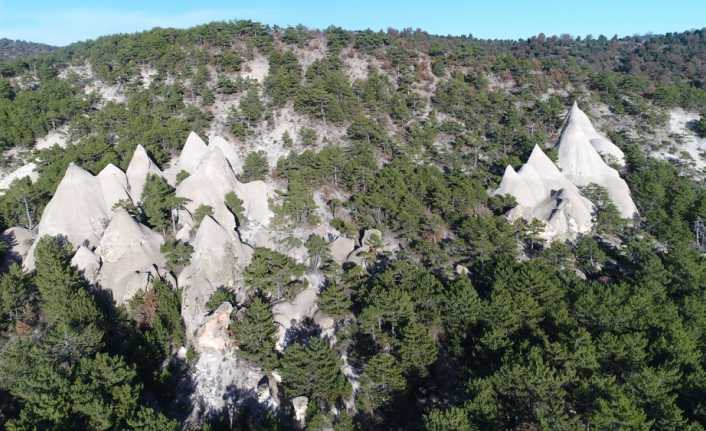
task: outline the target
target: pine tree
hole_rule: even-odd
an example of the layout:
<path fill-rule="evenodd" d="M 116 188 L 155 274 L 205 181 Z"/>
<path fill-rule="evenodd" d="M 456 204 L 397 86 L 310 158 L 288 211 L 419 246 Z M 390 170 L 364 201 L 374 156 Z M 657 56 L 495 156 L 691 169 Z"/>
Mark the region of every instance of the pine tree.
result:
<path fill-rule="evenodd" d="M 340 320 L 351 314 L 352 301 L 345 292 L 343 286 L 333 281 L 331 281 L 320 294 L 318 300 L 318 306 L 325 314 L 336 320 Z"/>
<path fill-rule="evenodd" d="M 284 386 L 288 397 L 306 396 L 322 405 L 333 405 L 337 400 L 350 395 L 350 386 L 341 371 L 341 362 L 335 351 L 329 347 L 327 340 L 315 337 L 309 339 L 306 344 L 296 343 L 289 345 L 285 350 L 281 363 L 281 372 Z"/>
<path fill-rule="evenodd" d="M 310 234 L 305 243 L 305 246 L 308 252 L 309 256 L 310 269 L 313 270 L 317 269 L 321 263 L 329 257 L 329 251 L 328 244 L 321 236 L 314 234 Z"/>
<path fill-rule="evenodd" d="M 225 195 L 224 200 L 225 204 L 228 209 L 233 215 L 235 219 L 236 225 L 238 228 L 246 222 L 244 214 L 244 203 L 235 193 L 231 191 Z"/>
<path fill-rule="evenodd" d="M 405 327 L 403 333 L 403 337 L 399 351 L 401 367 L 409 374 L 415 374 L 421 377 L 425 377 L 428 373 L 427 367 L 436 361 L 438 352 L 438 348 L 434 340 L 429 333 L 428 329 L 419 323 L 413 322 Z"/>
<path fill-rule="evenodd" d="M 245 357 L 270 370 L 276 366 L 276 359 L 275 348 L 277 336 L 277 327 L 269 304 L 256 295 L 247 307 L 241 319 L 232 322 L 230 326 L 230 330 L 237 346 Z"/>
<path fill-rule="evenodd" d="M 0 276 L 0 328 L 5 328 L 10 324 L 21 318 L 25 312 L 30 311 L 34 308 L 37 297 L 37 293 L 31 277 L 23 271 L 21 267 L 17 264 L 12 264 L 8 271 Z"/>
<path fill-rule="evenodd" d="M 244 274 L 245 283 L 250 288 L 268 295 L 276 300 L 285 297 L 291 298 L 304 287 L 303 282 L 299 278 L 304 274 L 304 266 L 299 264 L 290 257 L 269 249 L 261 247 L 256 247 L 250 263 L 246 268 Z"/>
<path fill-rule="evenodd" d="M 407 384 L 402 372 L 402 368 L 397 360 L 391 354 L 382 352 L 377 354 L 371 358 L 365 366 L 364 371 L 360 379 L 361 385 L 361 400 L 367 411 L 371 412 L 391 400 L 394 395 L 404 390 Z"/>
<path fill-rule="evenodd" d="M 239 177 L 240 181 L 245 182 L 249 182 L 257 180 L 264 180 L 269 173 L 269 166 L 266 155 L 263 151 L 254 151 L 248 153 L 243 163 L 242 173 Z"/>

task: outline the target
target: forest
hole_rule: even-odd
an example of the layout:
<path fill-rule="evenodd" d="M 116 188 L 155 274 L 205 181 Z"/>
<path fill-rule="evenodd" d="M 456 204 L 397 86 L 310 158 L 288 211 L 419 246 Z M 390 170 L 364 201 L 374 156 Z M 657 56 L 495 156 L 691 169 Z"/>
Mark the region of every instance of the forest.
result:
<path fill-rule="evenodd" d="M 328 190 L 327 210 L 333 227 L 352 240 L 375 229 L 359 262 L 336 263 L 325 239 L 313 233 L 301 242 L 308 255 L 304 262 L 267 247 L 255 247 L 242 275 L 244 296 L 220 286 L 207 301 L 212 314 L 226 301 L 234 306 L 228 331 L 240 357 L 272 376 L 277 375 L 280 400 L 307 397 L 306 430 L 703 430 L 706 425 L 706 270 L 704 228 L 706 197 L 702 176 L 673 161 L 654 158 L 649 149 L 673 108 L 702 114 L 694 130 L 706 135 L 706 30 L 630 37 L 537 36 L 523 40 L 497 40 L 431 35 L 420 30 L 356 31 L 269 26 L 249 21 L 214 22 L 184 30 L 164 29 L 103 37 L 43 53 L 0 62 L 0 149 L 27 149 L 38 170 L 38 180 L 16 179 L 0 198 L 0 228 L 35 227 L 71 162 L 95 175 L 110 163 L 125 171 L 138 144 L 162 167 L 177 156 L 191 130 L 204 135 L 215 121 L 214 107 L 227 98 L 237 98 L 227 115 L 227 137 L 248 148 L 239 179 L 244 182 L 262 180 L 279 185 L 274 221 L 284 230 L 323 223 L 314 196 Z M 45 236 L 34 248 L 35 269 L 27 272 L 17 263 L 6 265 L 0 277 L 0 424 L 7 430 L 282 430 L 299 428 L 291 402 L 272 410 L 252 402 L 190 422 L 189 377 L 199 355 L 191 347 L 183 358 L 176 353 L 188 340 L 182 316 L 182 288 L 159 279 L 121 306 L 71 264 L 74 248 L 62 236 Z M 535 147 L 556 142 L 564 114 L 574 101 L 605 107 L 610 117 L 630 126 L 605 131 L 626 155 L 622 172 L 640 214 L 634 221 L 622 220 L 610 204 L 596 206 L 592 231 L 568 242 L 542 240 L 537 225 L 505 217 L 515 201 L 491 194 L 507 165 L 518 167 Z M 139 205 L 120 203 L 134 219 L 167 237 L 162 250 L 175 277 L 192 260 L 193 246 L 178 237 L 172 214 L 186 203 L 164 179 L 149 175 Z M 301 293 L 311 272 L 323 273 L 317 307 L 334 322 L 334 337 L 326 336 L 314 320 L 305 319 L 284 349 L 278 349 L 273 307 Z M 288 153 L 271 165 L 258 139 L 285 107 L 312 125 L 280 137 Z M 123 89 L 125 101 L 104 101 L 83 89 L 95 80 Z M 32 149 L 37 140 L 64 126 L 69 142 L 65 148 Z M 346 74 L 346 58 L 365 57 L 377 65 L 357 80 Z M 261 81 L 241 76 L 246 64 L 260 54 L 267 60 L 267 74 Z M 247 223 L 242 202 L 236 195 L 222 197 L 239 226 Z M 304 68 L 298 56 L 315 45 L 323 54 Z M 196 229 L 215 209 L 203 205 L 195 211 Z M 338 141 L 321 138 L 329 126 L 345 131 Z M 354 386 L 342 371 L 343 360 L 358 376 Z M 93 73 L 89 78 L 74 71 L 88 63 Z M 141 70 L 153 68 L 155 77 L 147 84 Z M 9 255 L 9 246 L 0 241 L 0 253 Z"/>

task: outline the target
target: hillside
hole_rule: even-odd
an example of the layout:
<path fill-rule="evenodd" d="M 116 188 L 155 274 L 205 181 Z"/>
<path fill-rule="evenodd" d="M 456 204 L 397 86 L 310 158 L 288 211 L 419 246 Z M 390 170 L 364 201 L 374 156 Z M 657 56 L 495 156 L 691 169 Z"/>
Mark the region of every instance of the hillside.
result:
<path fill-rule="evenodd" d="M 18 58 L 32 56 L 37 54 L 46 53 L 56 49 L 56 47 L 44 44 L 4 38 L 0 38 L 0 60 L 10 60 Z"/>
<path fill-rule="evenodd" d="M 706 157 L 706 30 L 623 38 L 536 37 L 517 41 L 438 36 L 410 30 L 380 32 L 272 27 L 248 21 L 215 22 L 184 30 L 157 29 L 78 43 L 37 56 L 0 63 L 0 221 L 4 242 L 0 292 L 0 423 L 11 429 L 428 429 L 703 429 L 706 393 L 706 269 L 704 232 Z"/>

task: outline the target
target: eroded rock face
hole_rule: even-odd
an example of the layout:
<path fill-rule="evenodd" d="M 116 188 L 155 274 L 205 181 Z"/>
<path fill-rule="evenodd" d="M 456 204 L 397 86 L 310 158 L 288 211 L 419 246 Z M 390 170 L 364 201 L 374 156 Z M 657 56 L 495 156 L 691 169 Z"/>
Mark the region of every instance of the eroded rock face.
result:
<path fill-rule="evenodd" d="M 615 204 L 623 218 L 630 219 L 637 213 L 637 209 L 632 199 L 626 182 L 622 179 L 617 171 L 604 162 L 591 140 L 591 134 L 586 132 L 586 121 L 590 126 L 590 122 L 575 104 L 569 114 L 557 146 L 559 155 L 558 164 L 563 174 L 577 186 L 587 186 L 593 183 L 605 187 L 610 198 Z"/>
<path fill-rule="evenodd" d="M 21 227 L 12 227 L 5 230 L 2 234 L 1 240 L 5 242 L 10 247 L 2 263 L 2 267 L 5 268 L 9 267 L 13 263 L 20 263 L 24 261 L 35 240 L 35 233 L 28 229 Z"/>
<path fill-rule="evenodd" d="M 605 136 L 597 131 L 586 114 L 579 108 L 576 100 L 569 111 L 565 120 L 565 128 L 568 123 L 574 123 L 580 128 L 593 147 L 606 161 L 610 160 L 621 166 L 625 165 L 624 152 Z"/>
<path fill-rule="evenodd" d="M 137 291 L 146 287 L 151 279 L 155 277 L 160 277 L 164 270 L 166 263 L 164 258 L 160 251 L 160 247 L 163 242 L 162 236 L 136 221 L 123 208 L 118 208 L 104 234 L 96 251 L 103 263 L 98 280 L 102 287 L 111 290 L 115 301 L 119 304 L 129 300 Z"/>
<path fill-rule="evenodd" d="M 113 207 L 118 201 L 130 199 L 128 192 L 128 181 L 126 175 L 119 168 L 112 164 L 108 164 L 105 168 L 100 171 L 96 177 L 100 185 L 104 202 L 108 211 L 111 212 Z"/>
<path fill-rule="evenodd" d="M 183 297 L 182 314 L 189 337 L 203 321 L 207 312 L 206 303 L 218 287 L 226 287 L 237 291 L 240 286 L 240 275 L 249 262 L 252 252 L 250 248 L 244 245 L 232 234 L 228 232 L 212 218 L 207 216 L 202 221 L 192 244 L 194 248 L 190 264 L 179 275 L 179 284 L 184 290 Z"/>
<path fill-rule="evenodd" d="M 217 352 L 224 353 L 231 345 L 228 329 L 230 322 L 230 317 L 234 307 L 230 303 L 226 302 L 218 307 L 209 317 L 198 330 L 194 339 L 194 346 L 198 352 Z"/>
<path fill-rule="evenodd" d="M 193 378 L 194 391 L 193 398 L 196 416 L 226 409 L 230 412 L 236 411 L 243 403 L 253 404 L 263 409 L 272 409 L 278 406 L 277 401 L 271 394 L 266 376 L 261 369 L 237 356 L 237 351 L 231 347 L 228 331 L 233 306 L 226 302 L 213 312 L 198 330 L 193 344 L 199 353 L 198 360 L 194 367 Z"/>
<path fill-rule="evenodd" d="M 74 255 L 71 261 L 71 265 L 75 267 L 83 273 L 85 279 L 94 285 L 98 279 L 99 272 L 101 264 L 100 259 L 95 253 L 85 246 L 80 246 Z"/>
<path fill-rule="evenodd" d="M 191 174 L 195 173 L 199 164 L 208 152 L 208 148 L 206 144 L 193 130 L 188 136 L 185 144 L 180 154 L 177 165 L 178 169 L 176 173 L 183 170 Z"/>
<path fill-rule="evenodd" d="M 71 163 L 57 188 L 56 192 L 43 211 L 38 227 L 37 237 L 63 235 L 76 247 L 86 243 L 96 246 L 99 242 L 110 219 L 112 206 L 106 201 L 100 180 L 87 171 Z M 25 260 L 25 268 L 30 269 L 34 268 L 33 246 Z M 113 186 L 113 178 L 106 174 L 103 181 L 108 189 Z"/>
<path fill-rule="evenodd" d="M 134 203 L 138 203 L 141 199 L 141 195 L 148 175 L 153 174 L 163 177 L 163 173 L 155 163 L 151 159 L 142 145 L 138 145 L 136 148 L 126 171 L 126 175 L 129 187 L 129 193 Z"/>
<path fill-rule="evenodd" d="M 566 178 L 539 147 L 535 146 L 526 164 L 517 172 L 508 165 L 500 185 L 494 194 L 498 195 L 509 194 L 515 197 L 518 205 L 508 213 L 508 217 L 513 220 L 519 218 L 527 220 L 537 219 L 545 223 L 545 229 L 543 236 L 546 240 L 561 239 L 573 239 L 578 235 L 591 230 L 593 205 L 586 198 L 582 196 L 578 188 Z"/>

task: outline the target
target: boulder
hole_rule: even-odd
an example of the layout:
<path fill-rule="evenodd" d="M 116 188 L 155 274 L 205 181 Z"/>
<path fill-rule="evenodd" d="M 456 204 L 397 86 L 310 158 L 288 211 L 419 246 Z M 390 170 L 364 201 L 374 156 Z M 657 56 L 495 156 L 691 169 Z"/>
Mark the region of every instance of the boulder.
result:
<path fill-rule="evenodd" d="M 252 250 L 223 228 L 212 217 L 208 216 L 202 220 L 192 244 L 194 248 L 190 264 L 179 274 L 179 286 L 183 287 L 182 315 L 186 328 L 187 336 L 191 336 L 207 314 L 206 303 L 218 287 L 227 287 L 236 290 L 240 285 L 240 275 L 243 269 L 249 262 Z"/>
<path fill-rule="evenodd" d="M 95 253 L 85 246 L 80 246 L 74 255 L 71 261 L 71 265 L 75 267 L 83 273 L 85 279 L 92 284 L 95 284 L 98 278 L 100 267 L 101 266 L 100 259 Z"/>
<path fill-rule="evenodd" d="M 290 328 L 307 318 L 313 318 L 318 309 L 317 301 L 318 297 L 319 287 L 323 279 L 320 273 L 307 274 L 308 286 L 290 301 L 283 301 L 273 305 L 272 310 L 274 319 L 278 324 L 278 334 L 277 349 L 281 351 L 287 346 L 287 333 Z"/>
<path fill-rule="evenodd" d="M 152 277 L 160 277 L 166 264 L 165 260 L 159 249 L 163 242 L 162 236 L 136 221 L 123 208 L 118 208 L 104 234 L 96 251 L 103 263 L 99 277 L 99 282 L 102 287 L 112 291 L 113 297 L 118 304 L 123 303 L 133 297 L 136 292 L 147 287 Z"/>
<path fill-rule="evenodd" d="M 141 197 L 145 182 L 149 174 L 157 175 L 163 178 L 163 173 L 155 163 L 151 159 L 142 145 L 137 145 L 130 162 L 126 171 L 126 175 L 129 187 L 128 191 L 134 203 L 141 201 Z"/>

